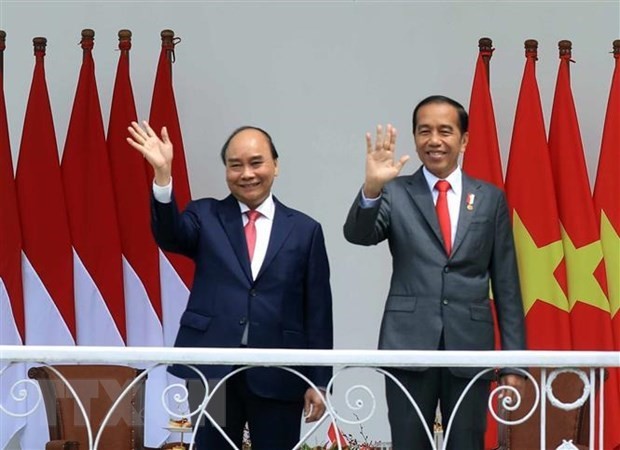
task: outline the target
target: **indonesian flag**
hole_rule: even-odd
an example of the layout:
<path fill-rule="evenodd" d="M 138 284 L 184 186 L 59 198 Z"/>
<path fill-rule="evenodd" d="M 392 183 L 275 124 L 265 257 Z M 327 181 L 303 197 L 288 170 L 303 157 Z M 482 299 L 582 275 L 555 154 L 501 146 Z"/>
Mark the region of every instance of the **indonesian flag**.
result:
<path fill-rule="evenodd" d="M 77 327 L 77 344 L 82 345 L 125 345 L 125 312 L 120 241 L 109 163 L 94 70 L 94 63 L 92 55 L 93 37 L 84 31 L 82 36 L 83 59 L 62 160 L 62 174 L 70 228 L 74 251 L 75 298 Z"/>
<path fill-rule="evenodd" d="M 603 252 L 607 272 L 608 294 L 616 350 L 620 350 L 620 222 L 620 178 L 617 173 L 620 166 L 620 53 L 617 48 L 614 54 L 615 64 L 609 97 L 599 159 L 597 175 L 594 190 L 595 217 L 598 221 Z"/>
<path fill-rule="evenodd" d="M 331 422 L 328 428 L 327 432 L 328 442 L 326 448 L 330 449 L 335 448 L 340 448 L 344 449 L 349 447 L 349 443 L 348 441 L 340 429 L 332 422 Z"/>
<path fill-rule="evenodd" d="M 485 50 L 481 49 L 477 59 L 469 107 L 469 141 L 463 157 L 463 170 L 469 175 L 493 184 L 503 190 L 503 178 L 500 155 L 500 151 L 497 134 L 494 113 L 487 72 L 485 65 L 484 58 L 491 58 L 493 49 Z M 488 411 L 487 416 L 488 427 L 485 436 L 485 448 L 490 449 L 497 447 L 497 423 Z M 494 322 L 495 338 L 495 349 L 501 349 L 500 335 L 495 305 L 491 297 L 490 303 Z M 489 390 L 494 390 L 496 383 L 492 383 Z"/>
<path fill-rule="evenodd" d="M 174 160 L 172 165 L 173 191 L 179 209 L 183 210 L 191 198 L 181 131 L 176 105 L 172 80 L 172 60 L 174 52 L 173 32 L 165 29 L 162 33 L 162 44 L 155 81 L 151 106 L 149 124 L 159 134 L 162 127 L 166 126 L 170 139 L 174 146 Z M 186 306 L 193 277 L 194 265 L 192 261 L 185 257 L 177 254 L 160 252 L 160 271 L 162 291 L 162 301 L 164 336 L 164 343 L 169 346 L 173 345 L 179 328 L 180 317 Z M 145 162 L 149 176 L 148 181 L 148 188 L 152 189 L 153 172 L 150 166 Z"/>
<path fill-rule="evenodd" d="M 568 350 L 572 348 L 571 340 L 564 254 L 550 160 L 540 96 L 535 71 L 536 51 L 528 52 L 516 110 L 506 180 L 506 190 L 512 220 L 526 323 L 528 349 Z"/>
<path fill-rule="evenodd" d="M 112 100 L 107 140 L 120 229 L 123 268 L 127 334 L 127 346 L 164 346 L 163 337 L 159 263 L 159 251 L 151 233 L 150 222 L 150 189 L 144 169 L 142 156 L 127 144 L 128 125 L 137 118 L 129 68 L 130 32 L 122 29 L 119 45 L 120 52 Z M 168 416 L 160 398 L 167 385 L 166 367 L 158 367 L 149 373 L 146 386 L 145 431 L 145 446 L 159 448 L 170 435 L 165 429 L 168 424 Z"/>
<path fill-rule="evenodd" d="M 553 104 L 549 136 L 549 147 L 561 226 L 563 247 L 566 263 L 573 349 L 578 350 L 593 350 L 606 351 L 614 348 L 605 269 L 598 225 L 595 216 L 576 111 L 570 85 L 569 71 L 570 53 L 564 53 L 561 58 Z M 620 403 L 616 371 L 610 371 L 604 386 L 605 410 L 605 432 L 603 449 L 611 449 L 620 444 Z"/>
<path fill-rule="evenodd" d="M 0 206 L 1 210 L 0 217 L 0 345 L 23 345 L 25 335 L 21 259 L 21 235 L 15 187 L 3 85 L 3 73 L 0 65 Z M 0 363 L 0 404 L 8 411 L 15 414 L 24 414 L 25 404 L 14 399 L 11 394 L 11 390 L 21 380 L 27 379 L 25 364 L 16 364 Z M 25 419 L 13 417 L 5 412 L 0 411 L 0 448 L 5 448 L 14 435 L 26 424 Z M 4 39 L 0 43 L 0 59 L 4 50 Z M 37 395 L 32 391 L 30 395 Z"/>
<path fill-rule="evenodd" d="M 58 152 L 44 70 L 45 42 L 44 38 L 35 38 L 35 67 L 24 122 L 16 176 L 16 187 L 22 234 L 22 265 L 26 345 L 75 345 L 75 323 L 72 250 L 58 158 Z M 27 417 L 28 424 L 21 441 L 21 447 L 25 449 L 41 449 L 49 439 L 45 409 L 40 405 L 34 414 Z M 33 408 L 35 403 L 29 403 L 28 409 Z"/>

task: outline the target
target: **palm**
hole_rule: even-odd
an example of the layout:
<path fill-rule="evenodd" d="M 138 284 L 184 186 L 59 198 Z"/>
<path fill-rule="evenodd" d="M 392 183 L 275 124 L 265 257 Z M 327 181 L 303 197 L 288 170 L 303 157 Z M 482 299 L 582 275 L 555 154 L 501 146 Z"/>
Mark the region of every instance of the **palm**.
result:
<path fill-rule="evenodd" d="M 173 156 L 173 146 L 169 138 L 166 128 L 164 126 L 161 131 L 161 138 L 155 133 L 145 120 L 141 126 L 133 121 L 128 129 L 130 136 L 126 140 L 132 147 L 139 151 L 153 168 L 156 175 L 163 175 L 164 179 L 168 177 L 171 171 L 171 167 Z"/>
<path fill-rule="evenodd" d="M 366 180 L 365 184 L 372 191 L 379 189 L 388 182 L 398 176 L 403 166 L 410 157 L 404 156 L 396 161 L 394 155 L 396 144 L 396 129 L 388 124 L 384 135 L 381 125 L 377 126 L 376 138 L 374 146 L 370 133 L 366 134 L 367 153 L 366 162 Z"/>
<path fill-rule="evenodd" d="M 154 135 L 147 138 L 143 144 L 144 151 L 143 155 L 154 168 L 160 168 L 171 163 L 173 155 L 173 147 L 171 143 L 162 141 L 161 139 Z"/>

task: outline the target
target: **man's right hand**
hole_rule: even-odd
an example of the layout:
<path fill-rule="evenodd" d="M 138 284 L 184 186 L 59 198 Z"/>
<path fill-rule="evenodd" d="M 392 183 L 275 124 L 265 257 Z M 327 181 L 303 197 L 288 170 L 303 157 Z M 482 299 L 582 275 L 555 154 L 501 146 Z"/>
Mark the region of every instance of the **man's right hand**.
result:
<path fill-rule="evenodd" d="M 154 169 L 155 179 L 155 183 L 161 186 L 165 186 L 169 184 L 171 180 L 171 171 L 173 155 L 173 146 L 169 138 L 166 127 L 163 127 L 161 131 L 161 140 L 151 128 L 147 121 L 143 121 L 141 126 L 136 122 L 132 122 L 128 130 L 131 137 L 127 137 L 127 142 L 134 148 L 139 151 Z"/>
<path fill-rule="evenodd" d="M 376 139 L 373 146 L 371 133 L 366 133 L 366 144 L 367 148 L 366 165 L 366 174 L 363 192 L 365 197 L 371 199 L 379 196 L 384 185 L 398 176 L 404 164 L 411 158 L 407 155 L 402 157 L 397 161 L 394 160 L 394 155 L 397 133 L 395 128 L 388 124 L 384 135 L 382 126 L 378 124 L 376 132 Z"/>

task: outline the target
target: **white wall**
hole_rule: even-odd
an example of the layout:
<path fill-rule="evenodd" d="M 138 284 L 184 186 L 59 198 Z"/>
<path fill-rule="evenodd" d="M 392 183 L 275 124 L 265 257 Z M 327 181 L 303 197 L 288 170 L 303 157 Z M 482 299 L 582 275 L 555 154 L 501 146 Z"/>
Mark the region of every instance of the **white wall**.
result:
<path fill-rule="evenodd" d="M 442 93 L 468 104 L 479 37 L 491 36 L 496 51 L 491 62 L 491 81 L 504 164 L 507 160 L 514 110 L 524 64 L 523 40 L 533 38 L 539 41 L 538 77 L 545 115 L 549 119 L 558 63 L 557 42 L 561 39 L 573 40 L 572 84 L 592 183 L 595 175 L 603 121 L 614 60 L 609 51 L 620 33 L 619 1 L 473 1 L 469 2 L 367 1 L 215 1 L 119 2 L 109 1 L 0 1 L 0 28 L 8 32 L 5 56 L 5 87 L 13 155 L 16 163 L 22 124 L 33 68 L 32 37 L 48 37 L 46 69 L 59 146 L 62 151 L 81 59 L 80 32 L 84 27 L 96 30 L 94 53 L 100 94 L 106 125 L 117 60 L 117 31 L 123 27 L 133 30 L 132 75 L 139 116 L 147 118 L 160 43 L 159 31 L 171 27 L 183 41 L 177 46 L 174 79 L 193 197 L 227 195 L 218 150 L 231 130 L 242 124 L 256 124 L 270 131 L 280 152 L 281 173 L 274 191 L 283 202 L 309 213 L 324 225 L 331 265 L 337 348 L 374 348 L 391 268 L 387 247 L 363 248 L 345 243 L 341 229 L 349 206 L 363 178 L 364 132 L 373 130 L 376 124 L 390 121 L 400 130 L 399 152 L 414 155 L 405 172 L 412 172 L 417 166 L 410 134 L 410 113 L 416 102 L 429 94 Z M 376 439 L 389 439 L 384 418 L 366 428 Z M 370 382 L 378 387 L 379 414 L 383 414 L 381 382 Z"/>

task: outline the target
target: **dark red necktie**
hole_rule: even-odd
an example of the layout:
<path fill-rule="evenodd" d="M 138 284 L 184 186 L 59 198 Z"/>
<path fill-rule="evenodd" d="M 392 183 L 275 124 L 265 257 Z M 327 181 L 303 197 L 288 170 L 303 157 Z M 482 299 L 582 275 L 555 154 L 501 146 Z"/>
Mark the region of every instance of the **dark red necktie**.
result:
<path fill-rule="evenodd" d="M 449 212 L 447 198 L 447 191 L 451 188 L 450 183 L 444 180 L 439 180 L 435 185 L 435 189 L 439 192 L 436 204 L 436 211 L 440 227 L 444 242 L 444 247 L 447 255 L 450 255 L 451 251 L 451 225 Z"/>
<path fill-rule="evenodd" d="M 250 262 L 253 257 L 256 241 L 256 228 L 255 223 L 257 219 L 260 215 L 260 212 L 253 210 L 246 211 L 248 221 L 245 226 L 244 229 Z"/>

